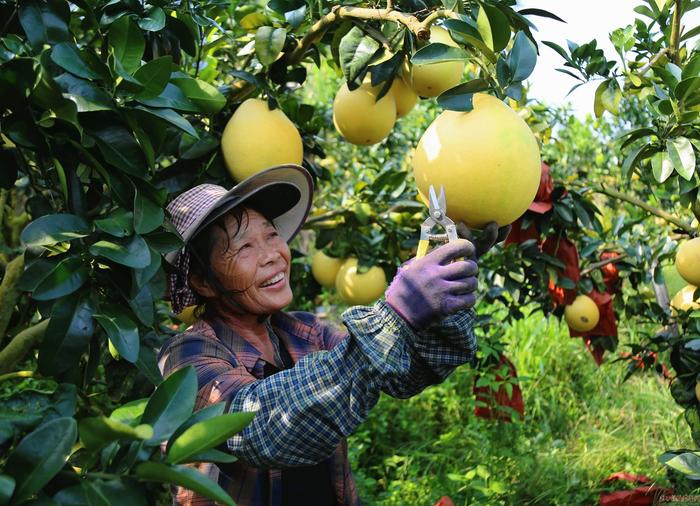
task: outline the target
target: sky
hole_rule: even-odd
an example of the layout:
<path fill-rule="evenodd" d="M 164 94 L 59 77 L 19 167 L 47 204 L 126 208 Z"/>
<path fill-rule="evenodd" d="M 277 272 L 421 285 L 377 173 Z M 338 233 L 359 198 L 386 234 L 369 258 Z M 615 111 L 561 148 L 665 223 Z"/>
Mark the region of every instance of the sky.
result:
<path fill-rule="evenodd" d="M 528 16 L 536 25 L 539 31 L 533 33 L 538 42 L 545 40 L 552 41 L 565 48 L 567 39 L 580 44 L 588 42 L 595 38 L 608 59 L 617 58 L 617 54 L 609 40 L 609 33 L 617 28 L 624 27 L 634 22 L 636 16 L 648 21 L 648 19 L 634 12 L 634 7 L 645 3 L 641 0 L 519 0 L 517 10 L 534 7 L 550 11 L 566 21 L 566 24 L 545 18 Z M 557 53 L 547 46 L 540 44 L 540 54 L 535 70 L 529 79 L 530 86 L 529 97 L 540 99 L 552 105 L 570 102 L 577 116 L 583 117 L 587 114 L 593 114 L 594 95 L 598 82 L 589 83 L 578 88 L 567 97 L 568 91 L 578 82 L 573 78 L 555 70 L 563 66 L 563 59 Z M 700 24 L 700 9 L 684 17 L 684 23 L 690 27 Z"/>

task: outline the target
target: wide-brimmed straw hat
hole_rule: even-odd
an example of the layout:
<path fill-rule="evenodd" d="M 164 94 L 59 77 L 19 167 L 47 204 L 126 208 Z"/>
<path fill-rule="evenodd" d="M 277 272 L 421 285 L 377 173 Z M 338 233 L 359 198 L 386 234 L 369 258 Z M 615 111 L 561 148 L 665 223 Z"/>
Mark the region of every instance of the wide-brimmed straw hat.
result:
<path fill-rule="evenodd" d="M 168 289 L 174 313 L 178 313 L 186 307 L 199 303 L 199 298 L 188 283 L 190 259 L 190 254 L 187 244 L 198 232 L 235 207 L 244 204 L 253 207 L 271 219 L 278 233 L 289 243 L 301 228 L 311 207 L 313 188 L 313 181 L 307 170 L 297 165 L 289 164 L 270 168 L 247 178 L 229 190 L 221 186 L 210 184 L 199 185 L 179 195 L 166 208 L 170 221 L 185 242 L 184 248 L 165 254 L 165 260 L 173 267 L 168 277 Z"/>

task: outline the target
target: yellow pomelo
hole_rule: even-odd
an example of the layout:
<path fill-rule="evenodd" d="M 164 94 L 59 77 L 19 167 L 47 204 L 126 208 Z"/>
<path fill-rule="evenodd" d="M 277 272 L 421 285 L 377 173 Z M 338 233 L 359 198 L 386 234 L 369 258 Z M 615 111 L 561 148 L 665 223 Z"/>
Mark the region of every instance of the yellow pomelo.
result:
<path fill-rule="evenodd" d="M 311 268 L 313 276 L 318 283 L 327 288 L 332 288 L 335 284 L 335 280 L 338 272 L 345 260 L 328 256 L 323 251 L 319 250 L 313 254 Z"/>
<path fill-rule="evenodd" d="M 417 94 L 424 97 L 434 97 L 439 95 L 446 90 L 455 86 L 461 81 L 465 67 L 465 61 L 449 61 L 431 64 L 424 64 L 412 65 L 410 73 L 410 85 Z M 446 29 L 433 25 L 430 29 L 430 43 L 440 43 L 454 47 L 459 47 L 451 37 Z"/>
<path fill-rule="evenodd" d="M 678 249 L 675 260 L 675 265 L 678 272 L 683 278 L 688 283 L 696 286 L 700 285 L 700 238 L 694 238 L 682 244 Z"/>
<path fill-rule="evenodd" d="M 193 305 L 185 308 L 178 314 L 176 316 L 177 319 L 184 323 L 188 325 L 192 325 L 199 319 L 195 315 L 195 311 L 198 307 L 197 305 Z"/>
<path fill-rule="evenodd" d="M 539 148 L 536 139 L 527 125 L 511 108 L 493 96 L 476 93 L 473 98 L 473 110 L 469 112 L 443 111 L 426 130 L 416 148 L 413 159 L 414 176 L 420 194 L 425 202 L 431 183 L 438 192 L 441 185 L 445 187 L 448 216 L 456 221 L 464 221 L 469 227 L 480 228 L 490 221 L 495 221 L 501 226 L 511 223 L 524 213 L 535 197 L 540 181 L 541 168 Z"/>
<path fill-rule="evenodd" d="M 266 101 L 258 99 L 247 99 L 238 108 L 230 118 L 224 130 L 221 141 L 221 147 L 226 165 L 234 180 L 240 181 L 265 169 L 282 164 L 301 164 L 303 157 L 303 145 L 301 137 L 295 126 L 280 109 L 270 110 Z"/>
<path fill-rule="evenodd" d="M 345 82 L 336 94 L 333 106 L 333 122 L 338 132 L 349 142 L 360 145 L 369 145 L 377 143 L 384 139 L 393 128 L 396 118 L 396 104 L 392 94 L 388 93 L 377 102 L 376 98 L 382 87 L 372 87 L 370 82 L 364 82 L 360 87 L 350 91 Z"/>
<path fill-rule="evenodd" d="M 595 328 L 598 323 L 600 315 L 599 310 L 593 299 L 585 295 L 579 295 L 572 304 L 565 307 L 565 320 L 571 329 L 581 332 L 586 332 Z"/>
<path fill-rule="evenodd" d="M 672 313 L 675 315 L 677 311 L 687 311 L 700 309 L 700 297 L 694 299 L 694 294 L 697 287 L 694 285 L 687 285 L 676 293 L 670 303 L 672 309 Z"/>
<path fill-rule="evenodd" d="M 366 305 L 374 302 L 384 293 L 387 287 L 387 283 L 384 271 L 380 267 L 374 266 L 370 268 L 367 272 L 360 274 L 357 271 L 358 260 L 355 258 L 350 258 L 341 266 L 336 277 L 336 289 L 343 300 L 347 303 L 353 305 Z"/>
<path fill-rule="evenodd" d="M 401 118 L 410 112 L 415 105 L 418 99 L 418 95 L 408 86 L 402 77 L 397 75 L 394 79 L 389 92 L 393 95 L 396 105 L 396 112 L 397 118 Z"/>

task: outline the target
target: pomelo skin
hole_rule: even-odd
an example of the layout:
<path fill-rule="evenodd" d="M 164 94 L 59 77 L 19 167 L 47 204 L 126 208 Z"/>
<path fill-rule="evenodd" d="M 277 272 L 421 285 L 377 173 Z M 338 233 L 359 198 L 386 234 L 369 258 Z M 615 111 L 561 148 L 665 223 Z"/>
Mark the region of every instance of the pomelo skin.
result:
<path fill-rule="evenodd" d="M 587 332 L 595 328 L 598 323 L 600 315 L 598 307 L 592 299 L 585 295 L 579 295 L 572 304 L 565 307 L 565 319 L 567 323 L 573 330 L 581 332 Z"/>
<path fill-rule="evenodd" d="M 407 80 L 415 92 L 422 97 L 434 97 L 455 86 L 461 81 L 465 67 L 465 61 L 456 60 L 430 64 L 417 64 L 412 66 L 409 74 L 411 78 Z M 447 29 L 433 25 L 430 28 L 430 43 L 440 43 L 454 47 L 460 47 L 451 37 Z"/>
<path fill-rule="evenodd" d="M 675 261 L 675 265 L 678 272 L 686 282 L 692 285 L 700 286 L 700 238 L 694 238 L 682 244 L 678 249 Z"/>
<path fill-rule="evenodd" d="M 676 293 L 670 303 L 673 315 L 676 316 L 678 311 L 687 311 L 700 309 L 699 299 L 694 300 L 694 296 L 697 286 L 693 285 L 687 285 Z"/>
<path fill-rule="evenodd" d="M 335 287 L 335 281 L 338 271 L 345 261 L 344 259 L 330 257 L 320 250 L 317 250 L 312 257 L 312 275 L 318 283 L 327 288 Z"/>
<path fill-rule="evenodd" d="M 368 82 L 364 82 L 357 89 L 350 91 L 346 82 L 341 86 L 336 95 L 333 106 L 333 121 L 337 131 L 349 142 L 359 145 L 368 145 L 375 144 L 386 138 L 393 128 L 396 118 L 396 103 L 392 94 L 388 93 L 377 102 L 376 97 L 381 90 L 380 86 L 374 87 Z"/>
<path fill-rule="evenodd" d="M 300 134 L 290 119 L 279 109 L 270 110 L 266 101 L 258 99 L 247 99 L 238 108 L 229 120 L 222 135 L 221 146 L 226 165 L 234 180 L 239 181 L 273 166 L 290 163 L 301 164 L 303 159 L 303 144 Z"/>
<path fill-rule="evenodd" d="M 417 94 L 408 86 L 402 77 L 397 75 L 393 80 L 390 92 L 394 97 L 396 105 L 396 112 L 397 118 L 401 118 L 410 112 L 417 102 L 418 98 Z"/>
<path fill-rule="evenodd" d="M 462 221 L 470 227 L 480 229 L 490 221 L 495 221 L 500 226 L 510 224 L 523 214 L 534 199 L 540 182 L 541 168 L 539 146 L 528 125 L 508 106 L 493 96 L 476 93 L 473 98 L 473 110 L 469 112 L 443 111 L 426 130 L 419 142 L 413 158 L 413 171 L 420 195 L 426 203 L 431 183 L 439 191 L 440 185 L 444 185 L 447 205 L 447 214 L 453 221 Z"/>
<path fill-rule="evenodd" d="M 387 289 L 387 283 L 384 271 L 379 266 L 374 266 L 364 273 L 360 274 L 357 272 L 358 266 L 358 260 L 355 258 L 348 258 L 338 271 L 336 278 L 336 290 L 341 297 L 347 304 L 354 305 L 363 305 L 370 304 L 377 300 Z"/>

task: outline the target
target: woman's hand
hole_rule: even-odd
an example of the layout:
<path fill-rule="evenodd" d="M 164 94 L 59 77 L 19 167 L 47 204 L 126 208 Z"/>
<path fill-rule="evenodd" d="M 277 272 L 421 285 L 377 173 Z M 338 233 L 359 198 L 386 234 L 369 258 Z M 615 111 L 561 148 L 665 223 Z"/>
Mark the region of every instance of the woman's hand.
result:
<path fill-rule="evenodd" d="M 400 267 L 385 294 L 386 303 L 416 330 L 421 330 L 433 323 L 439 322 L 448 315 L 463 309 L 473 307 L 476 301 L 475 291 L 477 287 L 477 277 L 476 248 L 471 242 L 461 239 L 435 248 L 423 257 L 411 261 Z"/>

